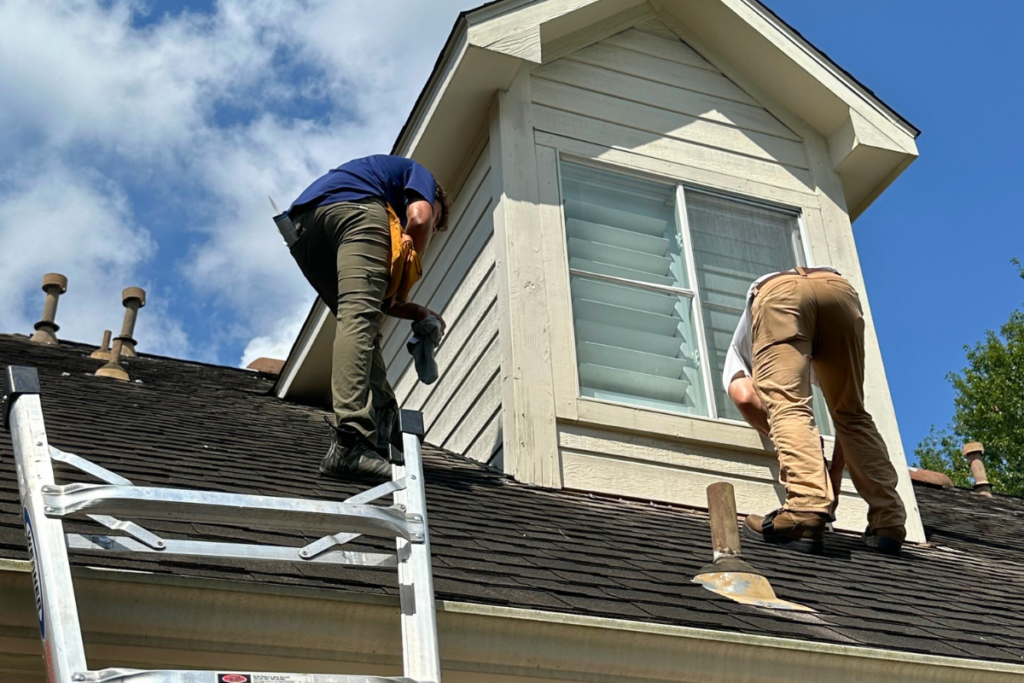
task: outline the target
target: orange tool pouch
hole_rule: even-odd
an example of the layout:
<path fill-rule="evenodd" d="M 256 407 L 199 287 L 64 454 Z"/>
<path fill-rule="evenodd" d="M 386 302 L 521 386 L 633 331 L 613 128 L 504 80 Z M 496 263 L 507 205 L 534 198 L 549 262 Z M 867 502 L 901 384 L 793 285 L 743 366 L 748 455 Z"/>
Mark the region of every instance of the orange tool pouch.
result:
<path fill-rule="evenodd" d="M 415 251 L 411 237 L 404 233 L 400 220 L 391 206 L 386 205 L 390 225 L 391 245 L 390 282 L 385 295 L 385 300 L 392 299 L 392 303 L 402 303 L 406 301 L 412 286 L 422 277 L 422 266 L 419 254 Z"/>

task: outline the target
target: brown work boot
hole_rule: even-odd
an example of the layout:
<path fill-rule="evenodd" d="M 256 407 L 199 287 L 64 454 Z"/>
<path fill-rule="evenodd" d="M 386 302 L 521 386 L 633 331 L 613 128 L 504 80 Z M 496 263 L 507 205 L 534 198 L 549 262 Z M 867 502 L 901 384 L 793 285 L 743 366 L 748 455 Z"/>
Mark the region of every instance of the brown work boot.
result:
<path fill-rule="evenodd" d="M 823 513 L 809 512 L 797 512 L 785 510 L 776 510 L 764 516 L 748 515 L 744 523 L 744 530 L 747 535 L 764 540 L 770 543 L 785 545 L 799 551 L 820 555 L 824 549 L 823 541 L 828 515 Z"/>
<path fill-rule="evenodd" d="M 881 552 L 892 555 L 899 555 L 906 536 L 906 531 L 904 526 L 885 527 L 877 529 L 872 529 L 869 524 L 862 537 L 865 544 Z"/>

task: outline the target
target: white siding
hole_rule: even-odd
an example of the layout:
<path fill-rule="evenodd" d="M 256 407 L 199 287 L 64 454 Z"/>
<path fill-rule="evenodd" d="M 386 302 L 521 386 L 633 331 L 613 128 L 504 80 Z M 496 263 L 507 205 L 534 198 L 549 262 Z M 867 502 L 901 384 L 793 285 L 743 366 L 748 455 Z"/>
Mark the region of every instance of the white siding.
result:
<path fill-rule="evenodd" d="M 531 86 L 534 120 L 538 138 L 569 150 L 573 145 L 559 145 L 557 138 L 596 145 L 801 193 L 814 192 L 802 140 L 719 71 L 680 40 L 665 38 L 665 28 L 647 24 L 618 34 L 534 70 Z"/>
<path fill-rule="evenodd" d="M 553 147 L 567 154 L 604 159 L 617 165 L 658 173 L 669 179 L 695 178 L 712 187 L 728 188 L 805 207 L 818 206 L 803 140 L 663 25 L 649 21 L 533 70 L 530 87 L 537 149 Z M 615 406 L 587 399 L 578 399 L 574 412 L 559 414 L 558 441 L 564 487 L 705 507 L 707 484 L 725 480 L 734 483 L 740 513 L 765 513 L 784 501 L 785 490 L 778 482 L 778 464 L 774 453 L 760 448 L 760 440 L 738 425 Z M 852 528 L 862 524 L 866 507 L 847 480 L 844 484 L 839 527 Z M 572 367 L 572 334 L 567 331 L 556 351 L 555 366 Z M 572 322 L 565 318 L 559 327 L 571 328 Z"/>
<path fill-rule="evenodd" d="M 706 507 L 706 487 L 718 481 L 728 481 L 734 485 L 738 512 L 762 514 L 780 506 L 785 501 L 785 489 L 779 482 L 779 467 L 774 453 L 743 452 L 721 447 L 682 443 L 569 425 L 559 425 L 559 441 L 565 487 L 645 499 L 652 499 L 698 507 Z M 843 480 L 837 526 L 844 529 L 861 531 L 868 507 L 846 476 Z"/>
<path fill-rule="evenodd" d="M 447 331 L 436 354 L 440 377 L 430 387 L 420 383 L 405 346 L 411 334 L 409 322 L 390 322 L 384 329 L 384 358 L 399 401 L 403 408 L 423 411 L 428 443 L 486 462 L 501 445 L 501 399 L 498 378 L 501 361 L 498 342 L 497 291 L 494 250 L 492 243 L 492 190 L 489 170 L 490 152 L 485 147 L 454 202 L 449 231 L 436 236 L 424 265 L 424 275 L 410 295 L 410 299 L 441 313 L 447 324 Z"/>

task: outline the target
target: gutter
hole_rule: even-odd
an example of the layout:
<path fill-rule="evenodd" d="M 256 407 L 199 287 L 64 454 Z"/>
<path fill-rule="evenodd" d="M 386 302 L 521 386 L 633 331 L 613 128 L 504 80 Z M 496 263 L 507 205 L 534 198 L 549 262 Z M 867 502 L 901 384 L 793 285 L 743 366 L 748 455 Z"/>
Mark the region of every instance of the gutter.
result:
<path fill-rule="evenodd" d="M 823 681 L 870 681 L 880 683 L 1011 683 L 1024 675 L 1024 666 L 1018 665 L 673 626 L 452 601 L 437 602 L 442 661 L 446 676 L 458 681 L 486 681 L 501 676 L 551 680 L 632 683 L 667 681 L 702 683 L 706 681 L 816 683 Z M 386 674 L 397 670 L 400 654 L 397 598 L 333 590 L 76 567 L 74 571 L 80 610 L 93 665 L 212 667 L 219 669 L 243 667 L 283 670 Z M 0 560 L 0 661 L 33 661 L 38 675 L 43 661 L 26 656 L 40 651 L 28 561 Z"/>

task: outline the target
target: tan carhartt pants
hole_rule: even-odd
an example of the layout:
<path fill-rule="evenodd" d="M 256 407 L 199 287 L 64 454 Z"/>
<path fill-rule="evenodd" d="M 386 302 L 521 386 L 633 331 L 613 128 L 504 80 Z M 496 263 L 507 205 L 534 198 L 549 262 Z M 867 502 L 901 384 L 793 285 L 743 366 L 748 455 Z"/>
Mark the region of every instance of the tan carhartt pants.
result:
<path fill-rule="evenodd" d="M 868 521 L 873 529 L 903 525 L 906 517 L 904 507 L 896 491 L 897 475 L 889 460 L 886 446 L 864 404 L 864 320 L 858 294 L 846 280 L 834 273 L 820 271 L 801 274 L 784 274 L 767 281 L 759 289 L 752 304 L 753 383 L 769 415 L 770 435 L 778 453 L 781 477 L 787 489 L 786 510 L 829 513 L 833 497 L 812 412 L 811 366 L 824 394 L 855 488 L 869 505 Z"/>

